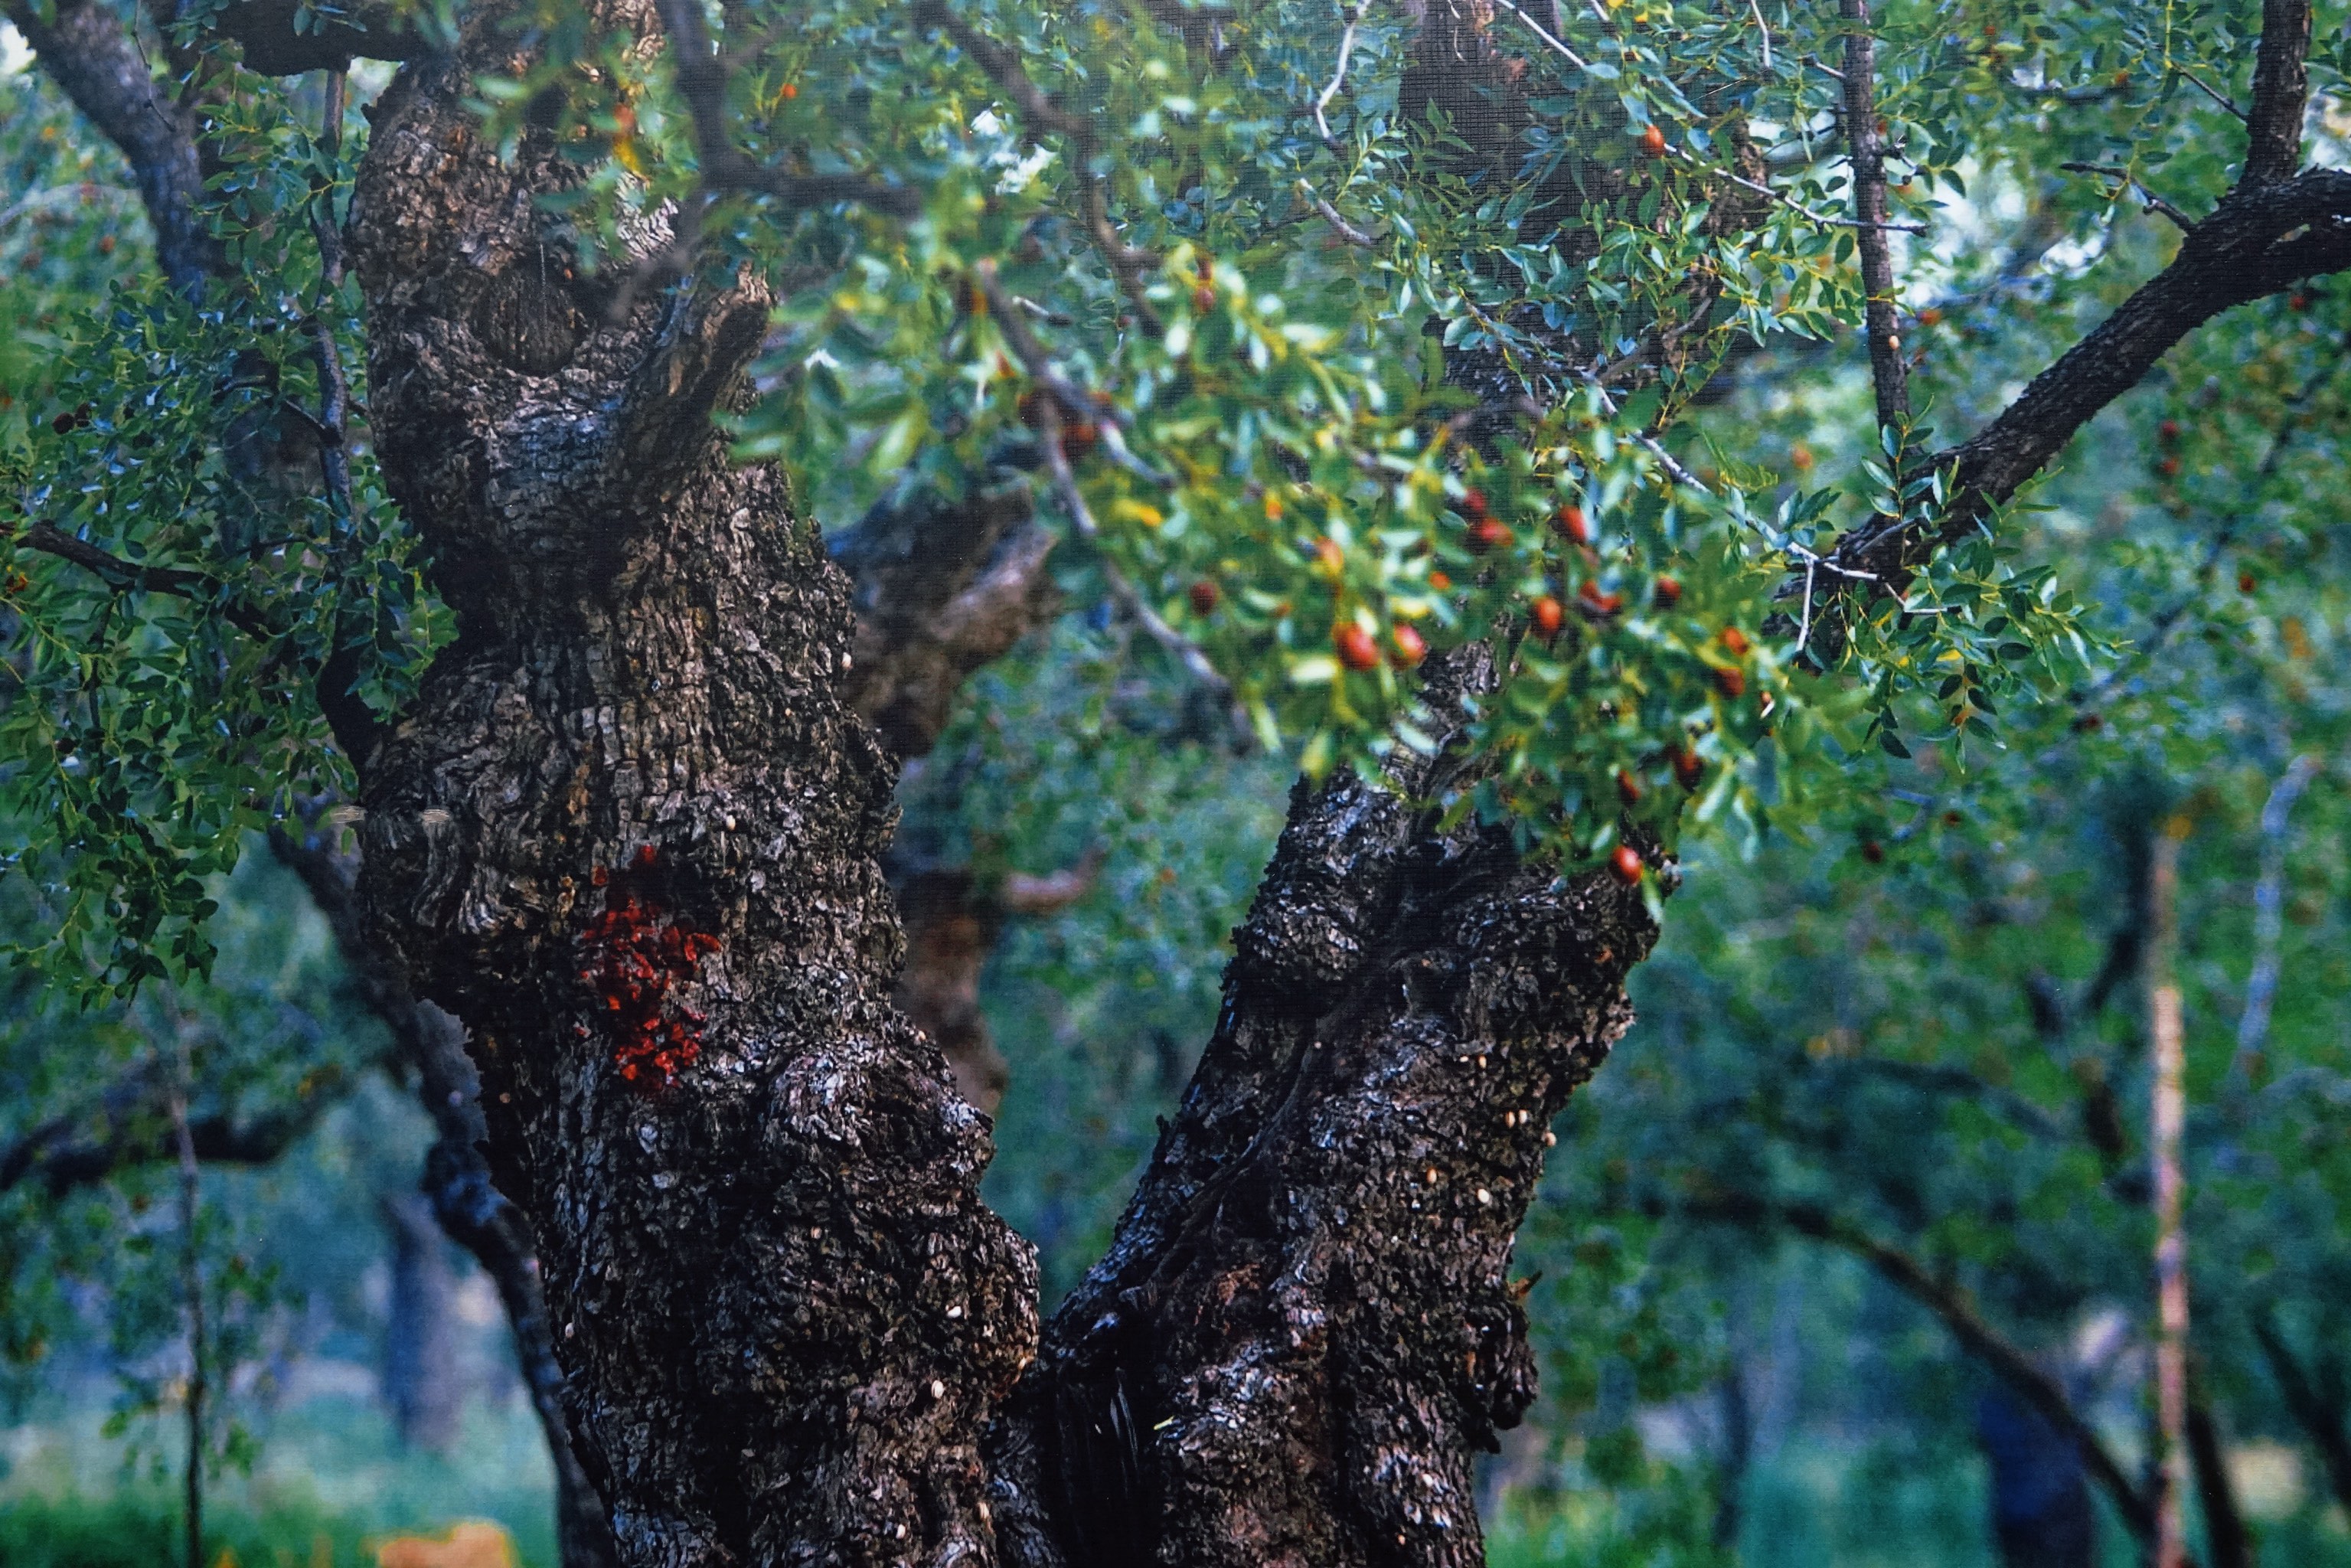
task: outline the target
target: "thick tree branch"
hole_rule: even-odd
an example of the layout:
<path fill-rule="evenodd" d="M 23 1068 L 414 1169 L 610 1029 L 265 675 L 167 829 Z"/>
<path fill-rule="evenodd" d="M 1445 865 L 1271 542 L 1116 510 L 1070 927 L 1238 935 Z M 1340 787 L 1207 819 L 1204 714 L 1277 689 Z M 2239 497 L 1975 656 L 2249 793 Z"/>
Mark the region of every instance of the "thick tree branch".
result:
<path fill-rule="evenodd" d="M 214 24 L 220 32 L 240 43 L 246 68 L 263 76 L 292 76 L 314 70 L 341 71 L 355 58 L 404 60 L 423 56 L 430 47 L 394 0 L 344 0 L 330 12 L 303 6 L 302 0 L 240 0 L 222 9 Z"/>
<path fill-rule="evenodd" d="M 1438 787 L 1443 760 L 1408 762 L 1392 787 L 1342 774 L 1294 791 L 1290 821 L 1236 948 L 1218 1027 L 1103 1260 L 1064 1303 L 991 1443 L 999 1550 L 1015 1568 L 1183 1563 L 1195 1568 L 1365 1562 L 1432 1568 L 1483 1563 L 1468 1455 L 1515 1423 L 1534 1394 L 1524 1314 L 1506 1278 L 1512 1237 L 1540 1174 L 1551 1119 L 1631 1021 L 1620 980 L 1656 937 L 1639 898 L 1604 873 L 1565 879 L 1517 855 L 1506 832 L 1466 824 L 1447 831 L 1406 802 Z M 1430 672 L 1437 703 L 1490 678 L 1475 648 Z"/>
<path fill-rule="evenodd" d="M 52 1198 L 129 1167 L 170 1159 L 177 1147 L 169 1105 L 174 1084 L 162 1064 L 151 1061 L 131 1069 L 101 1092 L 95 1107 L 56 1117 L 31 1129 L 0 1151 L 0 1193 L 31 1178 L 42 1182 Z M 228 1106 L 187 1117 L 186 1128 L 197 1158 L 211 1163 L 262 1165 L 273 1162 L 307 1134 L 345 1085 L 339 1075 L 328 1073 L 307 1082 L 296 1099 L 247 1116 Z"/>
<path fill-rule="evenodd" d="M 1029 485 L 1019 479 L 984 486 L 951 502 L 926 497 L 877 506 L 855 525 L 830 540 L 834 558 L 853 578 L 856 632 L 844 695 L 903 760 L 925 755 L 947 721 L 965 680 L 1050 621 L 1061 598 L 1047 567 L 1058 536 L 1033 519 Z"/>
<path fill-rule="evenodd" d="M 2248 145 L 2241 178 L 2248 184 L 2272 183 L 2293 175 L 2299 165 L 2308 96 L 2307 57 L 2313 22 L 2311 0 L 2263 0 L 2262 31 L 2253 79 L 2252 107 L 2247 116 Z"/>
<path fill-rule="evenodd" d="M 199 210 L 204 183 L 192 114 L 158 83 L 118 14 L 95 0 L 61 0 L 47 21 L 31 0 L 8 0 L 5 15 L 36 52 L 38 62 L 80 110 L 120 151 L 131 169 L 156 237 L 158 261 L 170 283 L 183 294 L 194 295 L 221 266 L 222 255 Z"/>
<path fill-rule="evenodd" d="M 1855 215 L 1865 295 L 1865 321 L 1879 426 L 1907 425 L 1909 413 L 1907 367 L 1901 352 L 1890 245 L 1886 233 L 1887 214 L 1883 148 L 1875 102 L 1875 49 L 1868 0 L 1840 0 L 1841 16 L 1845 24 L 1844 79 L 1844 120 L 1855 193 Z"/>
<path fill-rule="evenodd" d="M 1825 559 L 1832 564 L 1898 582 L 1935 548 L 1964 537 L 2052 461 L 2085 423 L 2143 379 L 2163 354 L 2194 329 L 2231 308 L 2275 293 L 2296 280 L 2351 266 L 2351 172 L 2317 170 L 2266 185 L 2239 187 L 2186 236 L 2172 262 L 2030 384 L 2012 404 L 1975 437 L 1930 459 L 1932 466 L 1955 469 L 1954 499 L 1933 528 L 1919 528 L 1883 516 L 1847 533 Z"/>

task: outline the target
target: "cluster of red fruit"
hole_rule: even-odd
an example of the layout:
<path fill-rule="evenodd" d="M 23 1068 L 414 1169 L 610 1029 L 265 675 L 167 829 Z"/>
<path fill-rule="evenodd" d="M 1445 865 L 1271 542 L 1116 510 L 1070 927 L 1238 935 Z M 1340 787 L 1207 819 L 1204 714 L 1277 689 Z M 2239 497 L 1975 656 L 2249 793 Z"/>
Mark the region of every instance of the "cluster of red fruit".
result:
<path fill-rule="evenodd" d="M 1341 664 L 1349 670 L 1366 672 L 1379 665 L 1382 656 L 1376 642 L 1371 633 L 1352 619 L 1342 619 L 1333 629 L 1333 650 Z M 1387 659 L 1398 668 L 1408 668 L 1417 665 L 1427 654 L 1427 643 L 1422 634 L 1408 623 L 1398 623 L 1390 634 L 1391 649 Z"/>
<path fill-rule="evenodd" d="M 670 999 L 672 988 L 692 979 L 701 960 L 719 948 L 719 939 L 660 914 L 635 883 L 656 866 L 657 852 L 650 844 L 638 849 L 632 866 L 617 871 L 597 868 L 590 880 L 606 890 L 606 909 L 590 921 L 580 937 L 588 959 L 579 977 L 594 988 L 617 1037 L 613 1058 L 623 1078 L 633 1082 L 650 1066 L 668 1083 L 698 1056 L 705 1014 Z"/>

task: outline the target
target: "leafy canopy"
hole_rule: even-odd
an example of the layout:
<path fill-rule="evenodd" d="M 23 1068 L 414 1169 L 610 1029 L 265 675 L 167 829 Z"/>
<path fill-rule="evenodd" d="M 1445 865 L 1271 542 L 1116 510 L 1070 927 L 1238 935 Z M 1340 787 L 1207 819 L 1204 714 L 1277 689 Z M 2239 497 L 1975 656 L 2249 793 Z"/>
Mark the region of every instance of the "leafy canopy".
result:
<path fill-rule="evenodd" d="M 837 526 L 878 499 L 1025 469 L 1123 609 L 1311 772 L 1423 746 L 1446 726 L 1417 696 L 1424 658 L 1474 642 L 1500 652 L 1500 686 L 1474 699 L 1447 807 L 1499 816 L 1572 865 L 1604 855 L 1630 823 L 1670 845 L 1686 818 L 1746 841 L 1834 802 L 1859 755 L 1995 738 L 2003 704 L 2074 683 L 2095 650 L 2057 570 L 2014 558 L 1995 522 L 1893 595 L 1804 567 L 1839 529 L 1873 515 L 1929 515 L 1949 500 L 1923 428 L 1890 427 L 1838 482 L 1810 489 L 1687 439 L 1717 373 L 1760 344 L 1837 343 L 1863 308 L 1839 100 L 1842 25 L 1823 8 L 1591 2 L 1547 19 L 1505 5 L 1446 45 L 1468 51 L 1469 90 L 1447 95 L 1400 16 L 1303 0 L 1238 5 L 670 5 L 660 51 L 547 0 L 506 15 L 529 68 L 478 86 L 491 135 L 552 139 L 577 179 L 542 200 L 546 242 L 632 288 L 710 287 L 751 266 L 781 295 L 739 449 L 790 465 L 814 513 Z M 89 374 L 29 416 L 14 458 L 25 514 L 134 564 L 199 574 L 175 591 L 24 554 L 8 592 L 22 623 L 5 799 L 18 864 L 44 883 L 65 968 L 110 988 L 204 964 L 203 884 L 250 827 L 348 785 L 305 681 L 338 648 L 362 653 L 361 695 L 392 708 L 445 631 L 356 424 L 351 497 L 268 492 L 238 470 L 238 421 L 319 403 L 311 344 L 322 329 L 358 366 L 356 299 L 321 279 L 311 220 L 336 217 L 365 123 L 315 136 L 311 89 L 236 78 L 214 215 L 238 268 L 197 307 L 131 287 L 89 329 Z M 2001 198 L 2084 158 L 2119 171 L 2074 181 L 2054 207 L 2095 246 L 2138 181 L 2217 194 L 2242 133 L 2211 99 L 2246 93 L 2251 16 L 2135 3 L 2094 9 L 1904 2 L 1875 23 L 1897 255 L 1913 304 L 1983 258 L 1969 243 Z M 1852 632 L 1825 653 L 1811 630 L 1833 610 Z"/>

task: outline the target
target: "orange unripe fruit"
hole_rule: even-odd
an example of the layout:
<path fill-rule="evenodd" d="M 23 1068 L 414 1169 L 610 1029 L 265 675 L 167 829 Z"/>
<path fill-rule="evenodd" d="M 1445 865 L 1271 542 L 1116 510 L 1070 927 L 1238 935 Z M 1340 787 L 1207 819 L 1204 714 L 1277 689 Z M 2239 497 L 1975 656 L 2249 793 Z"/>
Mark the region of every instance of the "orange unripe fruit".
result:
<path fill-rule="evenodd" d="M 1746 685 L 1744 672 L 1735 669 L 1718 669 L 1713 672 L 1713 683 L 1723 696 L 1735 698 L 1744 694 Z"/>
<path fill-rule="evenodd" d="M 1564 623 L 1564 609 L 1557 599 L 1547 594 L 1537 598 L 1531 607 L 1531 622 L 1538 634 L 1547 642 L 1557 635 Z"/>
<path fill-rule="evenodd" d="M 1562 507 L 1556 515 L 1557 523 L 1562 534 L 1577 545 L 1588 546 L 1593 542 L 1593 535 L 1588 517 L 1580 506 L 1571 503 Z"/>
<path fill-rule="evenodd" d="M 1400 668 L 1410 668 L 1417 665 L 1426 656 L 1427 645 L 1420 632 L 1409 624 L 1399 624 L 1391 634 L 1393 648 L 1391 662 Z"/>
<path fill-rule="evenodd" d="M 1724 648 L 1735 656 L 1744 656 L 1749 650 L 1749 641 L 1737 626 L 1726 626 L 1720 633 L 1719 639 Z"/>
<path fill-rule="evenodd" d="M 1578 597 L 1595 613 L 1602 616 L 1613 615 L 1620 610 L 1623 602 L 1621 595 L 1603 592 L 1593 580 L 1587 580 L 1579 587 Z"/>
<path fill-rule="evenodd" d="M 1481 516 L 1470 525 L 1465 537 L 1466 544 L 1473 554 L 1483 554 L 1494 549 L 1508 547 L 1513 537 L 1510 530 L 1489 516 Z"/>
<path fill-rule="evenodd" d="M 1665 154 L 1667 146 L 1666 138 L 1662 129 L 1654 123 L 1644 129 L 1640 138 L 1640 147 L 1650 157 L 1661 157 Z"/>

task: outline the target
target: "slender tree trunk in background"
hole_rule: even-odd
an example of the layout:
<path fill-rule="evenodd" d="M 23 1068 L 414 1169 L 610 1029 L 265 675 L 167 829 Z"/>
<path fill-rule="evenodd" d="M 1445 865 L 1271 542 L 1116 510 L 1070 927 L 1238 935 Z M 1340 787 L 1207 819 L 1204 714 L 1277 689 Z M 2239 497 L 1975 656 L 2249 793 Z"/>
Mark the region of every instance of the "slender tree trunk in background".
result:
<path fill-rule="evenodd" d="M 206 1329 L 199 1239 L 200 1171 L 187 1113 L 193 1073 L 185 1030 L 175 1030 L 173 1078 L 169 1107 L 177 1147 L 180 1218 L 182 1235 L 181 1285 L 188 1327 L 189 1370 L 183 1404 L 186 1448 L 183 1475 L 184 1568 L 203 1568 L 203 1482 L 204 1406 L 207 1394 Z"/>
<path fill-rule="evenodd" d="M 383 1358 L 383 1390 L 402 1444 L 435 1452 L 447 1451 L 456 1441 L 465 1390 L 458 1377 L 451 1312 L 455 1281 L 444 1251 L 444 1233 L 421 1195 L 402 1194 L 380 1202 L 392 1246 L 391 1278 Z"/>
<path fill-rule="evenodd" d="M 2095 1519 L 2078 1445 L 2009 1387 L 1996 1385 L 1984 1391 L 1977 1406 L 1976 1430 L 1991 1472 L 1993 1533 L 2004 1568 L 2094 1568 L 2098 1560 Z"/>
<path fill-rule="evenodd" d="M 2210 1559 L 2208 1568 L 2252 1568 L 2254 1556 L 2252 1540 L 2236 1499 L 2234 1483 L 2228 1468 L 2226 1445 L 2212 1409 L 2191 1379 L 2185 1439 L 2190 1452 Z"/>
<path fill-rule="evenodd" d="M 1708 1539 L 1719 1552 L 1736 1552 L 1743 1524 L 1744 1489 L 1752 1462 L 1755 1437 L 1753 1414 L 1747 1385 L 1747 1358 L 1734 1348 L 1729 1364 L 1715 1390 L 1720 1429 L 1720 1457 L 1716 1469 L 1716 1503 Z"/>
<path fill-rule="evenodd" d="M 2180 993 L 2173 974 L 2177 945 L 2177 885 L 2180 825 L 2168 821 L 2152 840 L 2149 897 L 2153 930 L 2147 964 L 2154 1064 L 2150 1148 L 2154 1175 L 2156 1221 L 2155 1268 L 2158 1313 L 2156 1366 L 2160 1475 L 2155 1568 L 2181 1568 L 2186 1562 L 2184 1511 L 2189 1479 L 2187 1372 L 2189 1307 L 2182 1211 L 2184 1186 L 2180 1144 L 2184 1123 L 2184 1052 Z"/>

